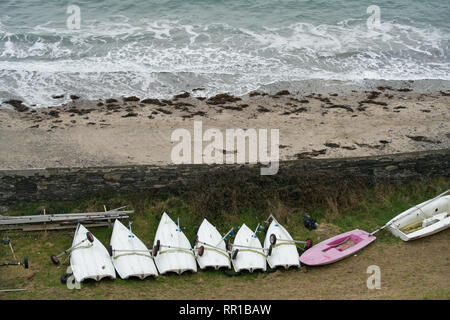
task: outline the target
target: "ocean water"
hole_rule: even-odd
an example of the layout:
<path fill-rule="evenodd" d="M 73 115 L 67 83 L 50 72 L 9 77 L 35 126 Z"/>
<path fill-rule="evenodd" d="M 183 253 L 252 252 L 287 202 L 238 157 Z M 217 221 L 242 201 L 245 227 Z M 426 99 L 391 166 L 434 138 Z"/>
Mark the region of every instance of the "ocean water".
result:
<path fill-rule="evenodd" d="M 167 98 L 182 91 L 203 88 L 195 94 L 205 96 L 221 92 L 241 94 L 272 84 L 308 80 L 341 80 L 358 83 L 366 79 L 408 80 L 429 79 L 450 80 L 450 1 L 446 0 L 376 0 L 118 0 L 86 0 L 80 1 L 42 0 L 0 0 L 0 102 L 13 97 L 38 106 L 44 106 L 62 102 L 51 98 L 55 94 L 76 94 L 88 99 L 127 95 Z M 68 12 L 69 5 L 78 5 L 80 20 L 72 19 L 73 12 Z M 379 6 L 379 25 L 373 23 L 376 12 L 366 10 L 372 5 Z M 70 23 L 80 21 L 79 26 Z"/>

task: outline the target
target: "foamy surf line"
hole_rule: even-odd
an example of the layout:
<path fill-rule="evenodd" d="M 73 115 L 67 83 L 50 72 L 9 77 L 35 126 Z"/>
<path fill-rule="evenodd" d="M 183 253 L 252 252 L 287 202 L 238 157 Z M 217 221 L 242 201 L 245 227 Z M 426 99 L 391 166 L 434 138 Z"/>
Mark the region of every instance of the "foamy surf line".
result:
<path fill-rule="evenodd" d="M 280 83 L 294 84 L 306 81 L 332 83 L 339 80 L 351 83 L 364 83 L 367 78 L 372 81 L 391 80 L 450 80 L 450 65 L 448 39 L 450 35 L 447 29 L 427 24 L 411 25 L 407 22 L 385 21 L 378 30 L 367 30 L 365 19 L 347 19 L 334 24 L 317 24 L 306 22 L 298 22 L 274 26 L 256 26 L 218 22 L 203 22 L 184 20 L 155 20 L 140 18 L 135 21 L 123 16 L 107 21 L 86 19 L 82 32 L 71 32 L 64 28 L 54 26 L 50 23 L 22 29 L 10 27 L 0 13 L 0 101 L 19 99 L 28 105 L 37 107 L 58 105 L 62 101 L 56 101 L 51 96 L 76 94 L 86 100 L 123 96 L 150 96 L 158 98 L 168 98 L 177 93 L 201 88 L 199 95 L 210 96 L 224 92 L 236 95 L 242 95 L 254 90 L 274 86 L 279 87 Z"/>

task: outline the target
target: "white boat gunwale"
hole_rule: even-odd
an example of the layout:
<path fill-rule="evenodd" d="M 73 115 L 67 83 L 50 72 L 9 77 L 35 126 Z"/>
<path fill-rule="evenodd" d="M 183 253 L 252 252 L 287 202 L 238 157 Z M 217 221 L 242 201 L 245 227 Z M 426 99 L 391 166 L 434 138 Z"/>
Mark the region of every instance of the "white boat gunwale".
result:
<path fill-rule="evenodd" d="M 398 237 L 405 241 L 415 240 L 444 230 L 450 226 L 450 189 L 433 198 L 425 201 L 406 210 L 390 220 L 386 225 L 376 231 L 377 232 L 384 227 L 387 227 L 393 235 Z M 438 204 L 441 208 L 443 204 L 444 209 L 434 208 L 433 204 L 444 198 L 447 202 Z M 404 232 L 407 227 L 415 224 L 419 226 L 416 229 L 410 232 Z M 433 217 L 435 221 L 429 225 L 423 226 L 423 223 L 427 220 L 433 220 Z M 405 218 L 408 222 L 407 224 L 403 225 Z"/>

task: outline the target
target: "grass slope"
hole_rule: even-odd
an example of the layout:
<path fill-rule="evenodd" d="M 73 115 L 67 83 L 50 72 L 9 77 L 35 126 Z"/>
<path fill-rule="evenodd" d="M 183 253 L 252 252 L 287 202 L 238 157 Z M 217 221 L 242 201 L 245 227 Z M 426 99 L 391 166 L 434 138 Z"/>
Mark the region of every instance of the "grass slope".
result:
<path fill-rule="evenodd" d="M 33 232 L 9 232 L 17 257 L 29 256 L 30 269 L 26 270 L 19 267 L 3 267 L 0 271 L 0 289 L 11 288 L 27 288 L 26 292 L 0 293 L 0 299 L 230 299 L 429 299 L 449 299 L 448 270 L 450 263 L 448 248 L 450 243 L 449 229 L 436 235 L 409 243 L 404 243 L 386 231 L 377 234 L 377 241 L 356 255 L 338 263 L 324 267 L 281 270 L 271 274 L 258 272 L 230 278 L 217 271 L 209 270 L 191 274 L 160 276 L 154 279 L 138 280 L 108 280 L 82 282 L 82 290 L 70 290 L 60 283 L 60 277 L 66 270 L 68 263 L 57 267 L 50 262 L 49 255 L 58 253 L 71 246 L 74 230 L 67 231 Z M 156 197 L 143 194 L 98 196 L 78 201 L 25 203 L 9 207 L 8 215 L 40 214 L 45 206 L 47 213 L 102 211 L 104 204 L 111 208 L 126 205 L 137 211 L 132 218 L 134 231 L 150 248 L 162 212 L 166 211 L 174 220 L 179 217 L 184 232 L 189 240 L 195 236 L 195 229 L 206 216 L 222 233 L 245 222 L 250 228 L 254 228 L 271 213 L 284 225 L 295 239 L 312 238 L 315 243 L 342 232 L 357 228 L 371 232 L 399 213 L 448 189 L 450 185 L 450 179 L 435 179 L 431 181 L 378 185 L 356 192 L 348 192 L 344 200 L 340 194 L 339 199 L 324 194 L 326 205 L 307 204 L 308 211 L 320 224 L 317 230 L 309 231 L 303 226 L 302 217 L 305 210 L 291 207 L 276 199 L 267 199 L 264 210 L 234 205 L 233 213 L 199 212 L 196 199 L 179 196 L 164 195 Z M 366 268 L 373 264 L 380 266 L 382 274 L 382 290 L 368 290 L 366 284 L 367 277 Z M 103 244 L 109 244 L 112 228 L 97 228 L 91 230 Z M 0 250 L 0 262 L 13 261 L 8 246 L 1 245 Z M 265 234 L 260 233 L 259 237 L 262 242 Z"/>

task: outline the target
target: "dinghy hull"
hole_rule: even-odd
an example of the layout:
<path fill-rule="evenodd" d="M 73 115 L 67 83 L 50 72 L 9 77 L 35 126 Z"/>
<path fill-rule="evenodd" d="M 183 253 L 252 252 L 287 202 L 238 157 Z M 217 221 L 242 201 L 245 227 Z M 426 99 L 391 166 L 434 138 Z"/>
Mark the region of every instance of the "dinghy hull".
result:
<path fill-rule="evenodd" d="M 281 225 L 274 219 L 273 219 L 267 231 L 264 243 L 264 248 L 268 250 L 271 246 L 270 237 L 273 233 L 276 237 L 277 241 L 272 247 L 271 254 L 267 256 L 267 261 L 270 267 L 270 268 L 283 267 L 287 269 L 290 267 L 300 267 L 299 255 L 295 244 L 286 240 L 294 241 L 293 239 L 286 229 Z"/>
<path fill-rule="evenodd" d="M 245 270 L 252 272 L 255 270 L 259 270 L 266 271 L 266 256 L 262 247 L 261 243 L 255 233 L 244 224 L 243 224 L 237 233 L 234 240 L 233 247 L 233 251 L 232 256 L 234 256 L 234 252 L 238 250 L 236 255 L 234 259 L 232 259 L 232 263 L 235 271 L 238 272 Z"/>
<path fill-rule="evenodd" d="M 450 227 L 450 195 L 448 196 L 443 196 L 431 201 L 426 201 L 407 210 L 398 215 L 388 222 L 388 228 L 394 236 L 398 237 L 404 241 L 408 241 L 417 239 L 437 233 Z"/>
<path fill-rule="evenodd" d="M 357 229 L 344 233 L 323 241 L 304 252 L 300 257 L 300 262 L 306 265 L 312 266 L 316 266 L 330 264 L 336 262 L 354 254 L 376 240 L 376 237 L 371 235 L 365 231 Z"/>
<path fill-rule="evenodd" d="M 122 279 L 127 279 L 130 277 L 136 277 L 143 279 L 149 276 L 157 276 L 158 274 L 157 270 L 150 252 L 143 242 L 138 238 L 126 227 L 118 220 L 116 220 L 114 226 L 110 242 L 112 252 L 112 256 L 111 258 L 114 266 L 117 272 Z"/>
<path fill-rule="evenodd" d="M 164 274 L 168 272 L 174 272 L 178 274 L 188 271 L 197 272 L 197 263 L 189 241 L 181 230 L 169 216 L 164 212 L 157 230 L 154 241 L 154 247 L 160 245 L 160 249 L 154 259 L 155 263 L 160 274 Z"/>
<path fill-rule="evenodd" d="M 217 270 L 221 268 L 231 268 L 231 259 L 228 252 L 227 252 L 225 243 L 222 239 L 221 235 L 214 226 L 205 219 L 204 219 L 198 230 L 197 235 L 197 243 L 195 246 L 196 249 L 203 247 L 202 255 L 199 254 L 199 251 L 196 251 L 196 255 L 198 264 L 201 269 L 204 269 L 210 267 L 214 268 Z"/>
<path fill-rule="evenodd" d="M 92 279 L 98 281 L 103 278 L 108 277 L 112 279 L 116 279 L 116 273 L 107 249 L 104 246 L 98 239 L 93 236 L 94 240 L 92 243 L 86 241 L 72 250 L 70 259 L 71 267 L 74 277 L 77 282 L 81 282 L 87 279 Z M 88 231 L 83 225 L 79 224 L 76 230 L 72 246 L 77 244 L 86 239 L 86 234 Z"/>

